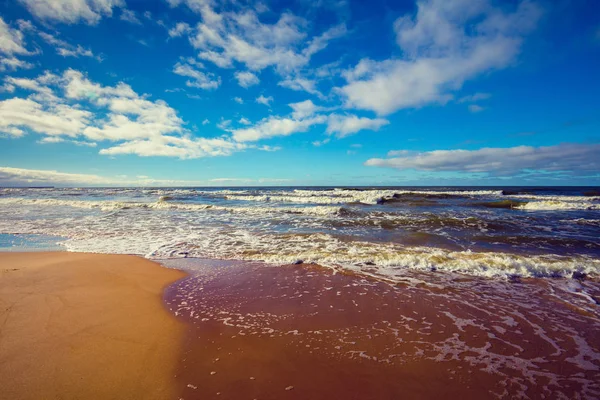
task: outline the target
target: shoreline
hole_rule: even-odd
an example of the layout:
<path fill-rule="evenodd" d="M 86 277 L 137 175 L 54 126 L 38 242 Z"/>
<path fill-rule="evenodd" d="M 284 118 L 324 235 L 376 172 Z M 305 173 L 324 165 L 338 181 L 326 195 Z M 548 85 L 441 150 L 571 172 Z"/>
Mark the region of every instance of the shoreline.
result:
<path fill-rule="evenodd" d="M 164 268 L 158 264 L 136 256 L 56 252 L 1 252 L 0 258 L 0 398 L 15 399 L 64 398 L 133 399 L 154 399 L 177 398 L 178 389 L 173 380 L 186 327 L 174 318 L 163 305 L 162 294 L 167 286 L 186 276 L 184 272 Z"/>
<path fill-rule="evenodd" d="M 573 287 L 546 280 L 501 281 L 483 278 L 449 277 L 442 273 L 411 272 L 405 281 L 392 283 L 349 271 L 342 273 L 313 264 L 271 266 L 260 263 L 206 259 L 147 260 L 138 256 L 56 252 L 0 253 L 0 397 L 19 399 L 54 398 L 235 399 L 246 398 L 325 399 L 340 397 L 349 399 L 428 398 L 551 397 L 559 393 L 568 397 L 593 398 L 600 394 L 600 373 L 599 311 Z M 596 282 L 570 280 L 586 290 L 598 299 L 600 290 Z"/>

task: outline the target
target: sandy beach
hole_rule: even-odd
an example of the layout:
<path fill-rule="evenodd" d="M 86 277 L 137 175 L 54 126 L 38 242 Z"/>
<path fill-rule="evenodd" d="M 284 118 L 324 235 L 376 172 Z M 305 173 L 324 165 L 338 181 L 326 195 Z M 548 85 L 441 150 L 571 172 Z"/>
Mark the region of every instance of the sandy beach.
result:
<path fill-rule="evenodd" d="M 392 283 L 351 273 L 340 273 L 314 264 L 271 266 L 259 263 L 194 259 L 161 261 L 167 266 L 193 267 L 188 275 L 136 256 L 36 252 L 32 253 L 0 253 L 0 398 L 5 399 L 331 399 L 396 399 L 573 398 L 596 398 L 600 393 L 598 368 L 600 349 L 597 307 L 577 293 L 584 289 L 598 298 L 597 283 L 583 280 L 567 291 L 557 283 L 540 280 L 506 281 L 467 278 L 434 273 L 408 273 L 403 281 Z"/>
<path fill-rule="evenodd" d="M 35 252 L 31 253 L 0 253 L 0 399 L 167 399 L 178 398 L 173 379 L 185 328 L 164 307 L 161 298 L 165 286 L 184 276 L 183 272 L 162 268 L 153 262 L 137 257 L 58 252 L 54 253 Z"/>

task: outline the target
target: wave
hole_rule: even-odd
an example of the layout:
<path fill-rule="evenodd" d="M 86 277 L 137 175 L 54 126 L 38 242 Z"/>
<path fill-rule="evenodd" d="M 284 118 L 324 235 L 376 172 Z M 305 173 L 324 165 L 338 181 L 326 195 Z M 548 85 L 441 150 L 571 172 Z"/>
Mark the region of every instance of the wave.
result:
<path fill-rule="evenodd" d="M 425 271 L 441 271 L 485 277 L 569 277 L 575 272 L 595 276 L 600 275 L 600 260 L 581 256 L 571 257 L 552 255 L 542 255 L 530 256 L 493 252 L 452 251 L 437 248 L 421 247 L 404 247 L 399 245 L 352 241 L 348 242 L 325 234 L 288 234 L 262 236 L 245 241 L 236 236 L 235 246 L 229 246 L 227 237 L 213 242 L 211 246 L 203 242 L 188 242 L 162 246 L 146 256 L 152 258 L 189 257 L 238 259 L 256 261 L 262 261 L 272 264 L 289 264 L 301 260 L 307 263 L 313 263 L 334 269 L 343 269 L 391 279 L 401 276 L 406 269 Z"/>
<path fill-rule="evenodd" d="M 198 211 L 210 210 L 215 211 L 223 211 L 235 213 L 258 214 L 258 215 L 276 213 L 314 215 L 318 216 L 347 214 L 350 212 L 342 207 L 333 207 L 319 206 L 307 208 L 293 207 L 232 207 L 209 204 L 185 203 L 177 203 L 169 201 L 168 196 L 164 196 L 157 202 L 152 203 L 136 202 L 127 202 L 104 200 L 99 201 L 91 200 L 87 201 L 81 200 L 41 199 L 15 198 L 0 198 L 0 205 L 18 205 L 41 206 L 62 206 L 89 209 L 98 209 L 102 211 L 111 211 L 133 209 L 148 209 L 167 210 Z"/>
<path fill-rule="evenodd" d="M 245 193 L 233 193 L 228 190 L 225 197 L 229 200 L 240 200 L 252 202 L 286 202 L 304 204 L 343 204 L 352 203 L 373 204 L 384 203 L 393 199 L 398 202 L 404 197 L 415 196 L 427 198 L 437 198 L 439 199 L 456 197 L 465 198 L 476 196 L 499 196 L 502 191 L 425 191 L 403 190 L 368 190 L 346 189 L 320 190 L 310 190 L 296 189 L 291 192 L 287 191 L 273 191 L 250 194 L 246 191 Z M 225 193 L 225 191 L 215 191 L 214 193 Z"/>
<path fill-rule="evenodd" d="M 576 210 L 600 210 L 600 204 L 581 200 L 573 201 L 551 200 L 543 200 L 539 201 L 528 202 L 525 204 L 519 205 L 515 207 L 517 209 L 531 211 L 558 211 L 565 210 L 563 211 Z"/>

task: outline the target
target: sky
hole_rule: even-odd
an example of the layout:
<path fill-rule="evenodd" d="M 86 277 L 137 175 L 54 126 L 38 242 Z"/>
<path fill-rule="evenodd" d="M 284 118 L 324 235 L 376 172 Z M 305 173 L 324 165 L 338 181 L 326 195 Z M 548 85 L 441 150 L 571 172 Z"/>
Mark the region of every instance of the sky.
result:
<path fill-rule="evenodd" d="M 200 0 L 17 0 L 0 2 L 0 186 L 206 186 L 539 185 L 600 185 L 600 10 L 594 0 L 368 0 L 224 1 Z"/>

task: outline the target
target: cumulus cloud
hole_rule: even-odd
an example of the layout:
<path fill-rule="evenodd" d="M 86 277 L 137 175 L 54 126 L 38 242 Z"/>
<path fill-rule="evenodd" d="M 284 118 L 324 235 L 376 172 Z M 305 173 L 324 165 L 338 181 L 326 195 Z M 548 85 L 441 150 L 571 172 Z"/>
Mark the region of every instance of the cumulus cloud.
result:
<path fill-rule="evenodd" d="M 316 116 L 299 120 L 291 118 L 273 117 L 266 118 L 262 120 L 254 126 L 246 128 L 232 130 L 231 132 L 234 139 L 239 142 L 248 142 L 277 137 L 288 136 L 300 132 L 305 132 L 314 125 L 323 123 L 327 120 L 325 116 Z"/>
<path fill-rule="evenodd" d="M 262 104 L 266 106 L 269 106 L 272 101 L 274 100 L 272 96 L 268 96 L 266 97 L 263 95 L 258 96 L 255 101 L 260 104 Z"/>
<path fill-rule="evenodd" d="M 292 117 L 296 119 L 300 119 L 311 116 L 316 113 L 327 109 L 324 107 L 318 106 L 314 104 L 311 100 L 305 100 L 305 101 L 294 103 L 288 104 L 293 110 Z"/>
<path fill-rule="evenodd" d="M 282 137 L 304 132 L 317 125 L 327 124 L 326 132 L 339 138 L 348 136 L 362 130 L 377 130 L 390 122 L 379 117 L 374 119 L 348 114 L 341 115 L 337 114 L 326 115 L 333 108 L 316 105 L 310 100 L 288 104 L 292 111 L 288 116 L 272 116 L 261 120 L 253 126 L 229 130 L 235 140 L 241 142 L 249 142 L 278 137 Z M 322 141 L 314 141 L 313 145 L 318 146 L 330 142 L 329 138 Z M 240 119 L 240 123 L 245 124 Z"/>
<path fill-rule="evenodd" d="M 186 82 L 186 86 L 209 90 L 218 88 L 221 83 L 221 78 L 214 75 L 215 74 L 200 71 L 188 63 L 184 62 L 179 62 L 174 66 L 173 72 L 178 75 L 192 78 Z"/>
<path fill-rule="evenodd" d="M 244 104 L 244 100 L 240 97 L 234 97 L 233 99 L 236 103 L 240 104 Z"/>
<path fill-rule="evenodd" d="M 426 152 L 398 151 L 392 151 L 387 155 L 391 158 L 383 159 L 375 158 L 367 160 L 365 165 L 370 166 L 394 168 L 402 170 L 411 169 L 422 171 L 443 172 L 459 172 L 482 173 L 497 175 L 511 175 L 526 171 L 566 172 L 574 175 L 597 174 L 600 169 L 600 162 L 598 156 L 600 152 L 600 144 L 563 143 L 558 145 L 537 147 L 525 146 L 520 146 L 508 148 L 484 148 L 476 150 L 438 150 Z"/>
<path fill-rule="evenodd" d="M 71 24 L 82 22 L 92 25 L 98 24 L 102 17 L 108 17 L 112 16 L 113 8 L 126 6 L 123 0 L 19 0 L 33 15 L 42 20 Z"/>
<path fill-rule="evenodd" d="M 260 82 L 259 78 L 253 73 L 249 71 L 239 71 L 234 74 L 234 75 L 238 83 L 241 87 L 247 88 L 251 86 L 256 85 Z"/>
<path fill-rule="evenodd" d="M 129 141 L 107 149 L 101 149 L 100 154 L 106 155 L 129 154 L 133 154 L 141 156 L 157 156 L 176 157 L 184 159 L 191 158 L 198 158 L 208 156 L 225 156 L 230 155 L 234 152 L 248 148 L 244 145 L 227 139 L 219 138 L 210 139 L 204 138 L 178 137 L 164 135 L 145 140 L 137 140 Z"/>
<path fill-rule="evenodd" d="M 141 156 L 161 156 L 185 158 L 195 158 L 209 156 L 222 156 L 251 147 L 235 141 L 230 137 L 206 138 L 193 136 L 175 110 L 162 100 L 150 100 L 144 95 L 139 95 L 128 85 L 122 82 L 114 86 L 103 86 L 88 79 L 82 72 L 67 69 L 62 75 L 46 73 L 34 79 L 8 77 L 5 83 L 33 93 L 26 98 L 15 97 L 0 101 L 0 134 L 17 137 L 31 131 L 44 135 L 43 143 L 59 142 L 67 139 L 74 144 L 87 145 L 92 142 L 112 142 L 113 146 L 100 150 L 100 154 L 112 155 L 125 154 L 135 154 Z"/>
<path fill-rule="evenodd" d="M 178 22 L 173 28 L 169 29 L 168 34 L 171 38 L 174 38 L 182 36 L 188 33 L 192 30 L 189 24 L 188 24 L 184 22 Z"/>
<path fill-rule="evenodd" d="M 389 124 L 388 120 L 381 118 L 375 118 L 359 117 L 355 115 L 345 115 L 331 114 L 328 119 L 328 125 L 326 131 L 327 133 L 334 134 L 338 137 L 341 138 L 348 136 L 363 130 L 367 130 L 378 131 L 381 127 Z"/>
<path fill-rule="evenodd" d="M 490 0 L 470 1 L 458 0 L 422 0 L 417 3 L 417 15 L 408 15 L 398 18 L 394 25 L 398 45 L 403 57 L 379 61 L 364 59 L 343 74 L 348 83 L 337 90 L 344 98 L 346 107 L 371 110 L 383 116 L 404 108 L 421 107 L 431 103 L 444 103 L 452 99 L 453 91 L 460 89 L 465 81 L 486 72 L 507 67 L 518 54 L 525 34 L 533 29 L 541 14 L 541 8 L 530 0 L 522 0 L 511 13 L 494 6 Z"/>
<path fill-rule="evenodd" d="M 210 1 L 186 0 L 169 0 L 170 6 L 186 5 L 193 11 L 201 16 L 201 22 L 188 33 L 191 45 L 198 50 L 200 58 L 212 62 L 222 68 L 232 68 L 235 62 L 243 64 L 252 71 L 258 71 L 273 66 L 278 73 L 285 75 L 308 64 L 312 56 L 326 47 L 329 41 L 347 34 L 344 25 L 336 26 L 320 34 L 309 37 L 308 32 L 310 26 L 309 21 L 288 12 L 282 13 L 277 20 L 270 23 L 261 21 L 256 10 L 245 8 L 239 9 L 228 7 L 226 11 L 221 11 L 217 8 L 218 4 Z"/>
<path fill-rule="evenodd" d="M 30 23 L 21 20 L 21 26 L 14 28 L 7 24 L 0 15 L 0 72 L 8 70 L 15 70 L 21 68 L 30 68 L 34 66 L 30 63 L 22 60 L 16 56 L 29 56 L 36 53 L 27 50 L 25 46 L 24 31 L 31 27 Z"/>
<path fill-rule="evenodd" d="M 0 102 L 0 131 L 14 136 L 18 129 L 21 133 L 23 128 L 27 128 L 38 133 L 51 136 L 66 136 L 77 137 L 90 122 L 93 115 L 92 113 L 66 104 L 55 104 L 49 103 L 44 105 L 31 99 L 12 98 Z"/>

